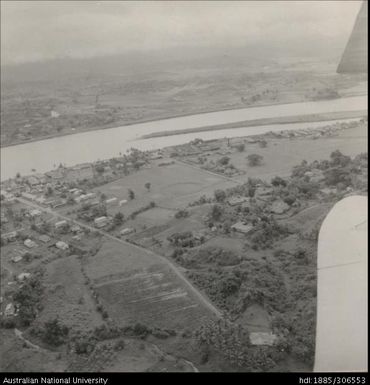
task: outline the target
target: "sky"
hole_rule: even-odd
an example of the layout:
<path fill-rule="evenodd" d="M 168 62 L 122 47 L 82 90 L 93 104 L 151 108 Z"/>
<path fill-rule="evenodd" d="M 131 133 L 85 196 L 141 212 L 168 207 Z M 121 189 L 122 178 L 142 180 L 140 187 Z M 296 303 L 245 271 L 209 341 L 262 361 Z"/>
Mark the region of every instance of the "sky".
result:
<path fill-rule="evenodd" d="M 246 46 L 250 44 L 283 44 L 294 47 L 304 44 L 311 45 L 318 45 L 324 40 L 345 46 L 362 2 L 354 0 L 328 1 L 319 0 L 277 1 L 183 1 L 14 1 L 7 1 L 1 0 L 1 60 L 3 64 L 9 64 L 69 57 L 79 58 L 120 54 L 130 51 L 142 51 L 159 50 L 174 47 L 191 47 Z"/>

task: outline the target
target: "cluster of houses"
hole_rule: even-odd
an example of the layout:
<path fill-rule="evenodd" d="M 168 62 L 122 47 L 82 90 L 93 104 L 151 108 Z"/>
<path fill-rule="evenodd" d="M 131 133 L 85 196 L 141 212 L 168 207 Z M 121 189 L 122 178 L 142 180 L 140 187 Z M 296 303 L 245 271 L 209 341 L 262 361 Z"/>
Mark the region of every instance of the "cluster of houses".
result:
<path fill-rule="evenodd" d="M 271 199 L 274 190 L 272 186 L 262 184 L 257 186 L 255 193 L 254 198 L 238 195 L 229 197 L 226 202 L 232 207 L 239 206 L 243 208 L 251 208 L 252 200 L 256 204 L 263 204 L 270 213 L 280 215 L 287 213 L 291 207 L 285 202 L 279 198 L 272 200 Z M 231 226 L 231 230 L 246 235 L 250 233 L 254 230 L 254 226 L 251 223 L 242 221 L 238 221 Z"/>
<path fill-rule="evenodd" d="M 216 140 L 204 141 L 200 139 L 196 139 L 188 143 L 180 145 L 167 148 L 166 151 L 173 156 L 176 154 L 176 156 L 182 156 L 186 157 L 189 156 L 193 156 L 203 154 L 207 152 L 211 152 L 219 150 L 223 146 Z"/>
<path fill-rule="evenodd" d="M 358 121 L 352 121 L 348 122 L 338 122 L 331 125 L 320 127 L 309 127 L 292 131 L 293 130 L 284 130 L 277 132 L 269 132 L 268 135 L 275 138 L 290 138 L 294 137 L 297 138 L 301 137 L 314 139 L 318 139 L 324 137 L 333 136 L 337 134 L 338 132 L 342 130 L 356 127 L 358 125 Z"/>

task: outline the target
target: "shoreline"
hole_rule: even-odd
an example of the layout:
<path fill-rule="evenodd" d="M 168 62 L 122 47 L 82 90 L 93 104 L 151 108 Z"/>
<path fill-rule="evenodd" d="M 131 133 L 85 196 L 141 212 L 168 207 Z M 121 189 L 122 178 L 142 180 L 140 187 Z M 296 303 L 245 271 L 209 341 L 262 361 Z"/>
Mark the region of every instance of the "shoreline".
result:
<path fill-rule="evenodd" d="M 265 137 L 269 137 L 269 136 L 271 132 L 265 132 L 261 133 L 257 133 L 250 135 L 242 135 L 234 137 L 234 139 L 256 138 L 260 139 Z M 183 146 L 184 145 L 188 144 L 188 142 L 187 142 L 177 145 L 170 145 L 162 147 L 160 149 L 165 151 L 173 147 Z M 210 143 L 216 141 L 224 140 L 224 138 L 219 138 L 215 139 L 208 139 L 204 140 L 204 143 Z M 75 163 L 77 164 L 67 166 L 63 166 L 67 169 L 75 167 L 85 163 Z M 14 177 L 11 177 L 0 181 L 0 183 L 3 183 L 8 181 L 14 179 Z M 24 177 L 28 177 L 35 174 L 31 172 L 31 173 L 23 175 Z M 302 130 L 298 128 L 296 129 L 291 130 L 291 132 L 298 132 Z M 105 158 L 100 160 L 104 162 L 113 158 Z M 45 174 L 48 172 L 54 171 L 51 169 L 44 172 L 41 172 L 41 174 Z M 96 161 L 92 161 L 90 162 L 86 162 L 92 166 Z M 153 149 L 155 150 L 148 150 L 148 152 L 156 152 L 157 150 Z M 346 118 L 341 119 L 346 121 Z M 330 119 L 329 122 L 331 121 Z"/>
<path fill-rule="evenodd" d="M 194 128 L 168 131 L 160 131 L 141 136 L 139 139 L 148 139 L 155 138 L 178 135 L 201 132 L 213 131 L 231 129 L 263 126 L 268 125 L 290 124 L 299 123 L 305 123 L 323 122 L 335 120 L 342 120 L 356 118 L 361 118 L 367 116 L 367 110 L 358 110 L 356 111 L 350 111 L 326 113 L 314 114 L 268 118 L 263 118 L 223 124 L 206 126 Z"/>
<path fill-rule="evenodd" d="M 93 131 L 105 130 L 115 128 L 120 128 L 129 127 L 133 125 L 140 124 L 185 117 L 195 115 L 201 115 L 211 113 L 226 111 L 242 110 L 250 108 L 266 107 L 271 106 L 310 102 L 318 102 L 322 100 L 303 100 L 301 101 L 296 101 L 281 103 L 270 103 L 246 106 L 247 107 L 221 108 L 198 112 L 192 112 L 181 114 L 168 116 L 161 118 L 152 118 L 137 120 L 127 123 L 121 123 L 118 121 L 114 123 L 96 127 L 88 128 L 83 128 L 83 129 L 65 133 L 56 133 L 26 140 L 18 140 L 9 144 L 3 145 L 0 142 L 0 149 L 35 142 L 39 142 L 59 137 L 68 136 Z M 345 97 L 326 99 L 321 99 L 326 101 L 361 96 L 367 96 L 367 93 L 361 94 L 355 94 L 353 95 L 346 95 Z"/>

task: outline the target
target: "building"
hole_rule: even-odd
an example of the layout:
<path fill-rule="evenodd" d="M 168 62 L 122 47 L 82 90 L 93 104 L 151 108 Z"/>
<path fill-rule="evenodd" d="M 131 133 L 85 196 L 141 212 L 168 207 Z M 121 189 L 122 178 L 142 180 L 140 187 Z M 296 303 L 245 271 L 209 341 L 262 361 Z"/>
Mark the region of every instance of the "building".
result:
<path fill-rule="evenodd" d="M 36 202 L 41 204 L 45 204 L 46 200 L 47 199 L 43 196 L 40 196 L 36 198 L 35 199 Z"/>
<path fill-rule="evenodd" d="M 65 199 L 57 199 L 55 200 L 50 204 L 52 208 L 56 208 L 61 207 L 67 204 L 67 200 Z"/>
<path fill-rule="evenodd" d="M 41 242 L 46 243 L 48 243 L 50 240 L 51 239 L 48 235 L 44 234 L 45 235 L 42 235 L 38 238 Z"/>
<path fill-rule="evenodd" d="M 26 239 L 24 242 L 24 245 L 29 248 L 33 248 L 38 246 L 37 245 L 34 241 L 30 239 Z"/>
<path fill-rule="evenodd" d="M 36 200 L 37 197 L 33 194 L 25 192 L 22 192 L 21 195 L 22 197 L 27 199 L 30 200 Z"/>
<path fill-rule="evenodd" d="M 58 118 L 60 115 L 57 111 L 53 110 L 51 110 L 50 113 L 51 118 Z"/>
<path fill-rule="evenodd" d="M 272 194 L 274 189 L 272 187 L 264 186 L 258 186 L 255 192 L 255 196 L 267 196 Z"/>
<path fill-rule="evenodd" d="M 71 231 L 74 233 L 77 233 L 81 231 L 81 227 L 78 225 L 74 225 L 71 227 Z"/>
<path fill-rule="evenodd" d="M 58 229 L 68 224 L 69 223 L 65 220 L 60 221 L 56 222 L 54 226 L 55 226 L 56 229 Z"/>
<path fill-rule="evenodd" d="M 121 234 L 122 236 L 130 234 L 134 232 L 135 230 L 132 228 L 124 228 L 126 229 L 122 229 L 120 232 L 120 236 Z"/>
<path fill-rule="evenodd" d="M 324 180 L 325 179 L 322 171 L 321 170 L 313 169 L 315 170 L 305 172 L 304 176 L 307 176 L 310 180 L 311 182 L 318 183 Z"/>
<path fill-rule="evenodd" d="M 104 202 L 108 205 L 111 204 L 115 204 L 117 202 L 117 198 L 115 197 L 108 199 Z"/>
<path fill-rule="evenodd" d="M 250 341 L 252 345 L 259 346 L 272 346 L 277 341 L 278 337 L 271 332 L 251 332 L 249 335 Z"/>
<path fill-rule="evenodd" d="M 238 222 L 231 226 L 231 229 L 235 231 L 243 234 L 247 234 L 251 232 L 253 229 L 254 228 L 252 224 L 245 224 L 242 222 Z"/>
<path fill-rule="evenodd" d="M 109 223 L 109 219 L 105 216 L 101 216 L 103 217 L 96 218 L 94 219 L 94 223 L 97 228 L 101 228 L 105 226 Z"/>
<path fill-rule="evenodd" d="M 236 197 L 232 197 L 227 200 L 229 201 L 227 201 L 230 206 L 235 206 L 240 204 L 247 203 L 251 200 L 249 199 L 251 198 L 238 196 Z"/>
<path fill-rule="evenodd" d="M 86 201 L 95 197 L 97 195 L 94 193 L 88 193 L 86 194 L 82 194 L 76 197 L 75 200 L 78 203 Z"/>
<path fill-rule="evenodd" d="M 290 206 L 283 201 L 281 200 L 277 200 L 273 202 L 270 208 L 270 211 L 273 213 L 278 214 L 282 214 L 289 210 L 290 208 Z"/>
<path fill-rule="evenodd" d="M 13 263 L 17 263 L 20 262 L 23 258 L 23 256 L 21 255 L 16 255 L 12 257 L 11 260 Z"/>
<path fill-rule="evenodd" d="M 32 275 L 29 273 L 24 273 L 26 272 L 19 274 L 17 277 L 17 278 L 19 281 L 23 281 L 29 278 Z"/>
<path fill-rule="evenodd" d="M 125 198 L 123 201 L 122 199 L 119 203 L 119 206 L 121 206 L 127 203 L 128 202 Z"/>
<path fill-rule="evenodd" d="M 58 180 L 59 179 L 63 179 L 65 176 L 65 172 L 64 168 L 60 167 L 59 169 L 53 170 L 49 172 L 45 173 L 46 176 L 52 179 Z"/>
<path fill-rule="evenodd" d="M 6 306 L 4 313 L 5 316 L 8 317 L 15 316 L 16 314 L 16 309 L 13 303 L 8 303 Z"/>
<path fill-rule="evenodd" d="M 40 210 L 34 209 L 33 211 L 32 209 L 29 213 L 31 217 L 36 217 L 41 215 L 42 214 Z"/>
<path fill-rule="evenodd" d="M 92 166 L 89 164 L 83 164 L 70 168 L 68 168 L 66 172 L 66 180 L 73 180 L 73 181 L 93 178 L 94 175 Z"/>
<path fill-rule="evenodd" d="M 63 250 L 67 250 L 69 247 L 70 246 L 66 243 L 62 241 L 58 241 L 58 243 L 57 241 L 55 245 L 58 249 Z"/>

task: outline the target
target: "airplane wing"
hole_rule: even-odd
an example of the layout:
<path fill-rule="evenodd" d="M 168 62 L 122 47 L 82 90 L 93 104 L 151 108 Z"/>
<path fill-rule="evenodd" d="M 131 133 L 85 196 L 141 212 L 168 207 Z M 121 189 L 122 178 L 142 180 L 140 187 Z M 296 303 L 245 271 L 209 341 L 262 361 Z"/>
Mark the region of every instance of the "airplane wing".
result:
<path fill-rule="evenodd" d="M 343 199 L 334 206 L 325 219 L 320 230 L 318 244 L 318 274 L 316 344 L 316 348 L 314 372 L 358 372 L 367 371 L 367 324 L 367 306 L 367 197 L 361 196 L 352 196 Z"/>

